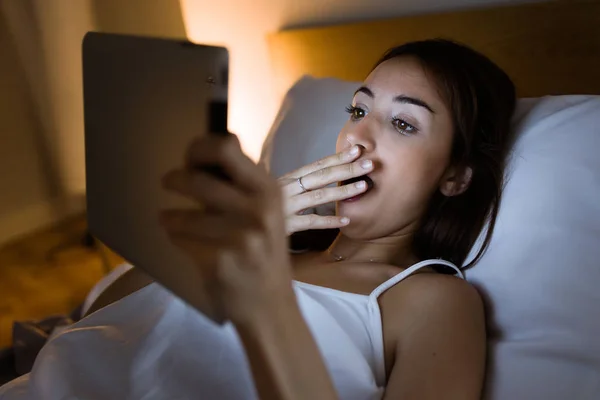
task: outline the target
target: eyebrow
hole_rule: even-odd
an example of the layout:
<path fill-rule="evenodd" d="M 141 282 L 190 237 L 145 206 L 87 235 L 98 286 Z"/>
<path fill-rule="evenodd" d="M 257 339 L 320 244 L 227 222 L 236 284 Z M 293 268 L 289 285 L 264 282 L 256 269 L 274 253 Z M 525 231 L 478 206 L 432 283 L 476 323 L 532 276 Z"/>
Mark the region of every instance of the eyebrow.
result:
<path fill-rule="evenodd" d="M 403 95 L 399 95 L 395 97 L 392 101 L 405 104 L 410 104 L 422 107 L 426 109 L 435 115 L 435 112 L 431 106 L 430 106 L 424 101 L 414 97 Z M 374 98 L 375 96 L 372 90 L 366 87 L 362 86 L 356 90 L 355 95 L 359 93 L 363 93 L 369 97 Z"/>

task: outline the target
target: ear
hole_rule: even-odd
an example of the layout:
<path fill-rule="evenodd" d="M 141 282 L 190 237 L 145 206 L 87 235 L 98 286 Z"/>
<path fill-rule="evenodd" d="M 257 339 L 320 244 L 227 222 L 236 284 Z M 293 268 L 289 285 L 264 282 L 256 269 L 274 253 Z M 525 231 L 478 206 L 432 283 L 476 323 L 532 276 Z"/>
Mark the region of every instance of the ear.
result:
<path fill-rule="evenodd" d="M 444 196 L 451 197 L 459 195 L 463 193 L 468 189 L 472 179 L 472 168 L 467 166 L 459 167 L 453 166 L 448 168 L 441 181 L 440 182 L 440 191 Z"/>

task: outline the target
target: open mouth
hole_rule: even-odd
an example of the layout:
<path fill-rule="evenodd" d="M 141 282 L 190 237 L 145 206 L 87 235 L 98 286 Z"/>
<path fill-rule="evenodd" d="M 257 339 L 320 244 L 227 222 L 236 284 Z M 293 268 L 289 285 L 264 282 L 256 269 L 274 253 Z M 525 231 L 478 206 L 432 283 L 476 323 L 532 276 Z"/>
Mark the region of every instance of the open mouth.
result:
<path fill-rule="evenodd" d="M 341 184 L 342 186 L 345 185 L 357 182 L 364 180 L 367 184 L 368 186 L 367 191 L 373 188 L 374 184 L 373 180 L 367 175 L 362 175 L 364 176 L 361 176 L 342 181 Z"/>
<path fill-rule="evenodd" d="M 349 202 L 355 201 L 362 197 L 370 191 L 374 186 L 374 182 L 368 175 L 364 175 L 362 176 L 361 176 L 342 181 L 339 185 L 345 185 L 354 183 L 363 180 L 367 183 L 367 187 L 366 191 L 356 196 L 344 200 L 342 201 Z"/>

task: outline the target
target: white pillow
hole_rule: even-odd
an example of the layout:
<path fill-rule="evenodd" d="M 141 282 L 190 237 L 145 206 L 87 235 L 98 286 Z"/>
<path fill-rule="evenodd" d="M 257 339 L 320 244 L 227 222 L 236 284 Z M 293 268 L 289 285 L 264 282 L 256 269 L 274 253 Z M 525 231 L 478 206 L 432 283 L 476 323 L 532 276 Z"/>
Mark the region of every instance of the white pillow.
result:
<path fill-rule="evenodd" d="M 488 306 L 490 357 L 488 376 L 488 399 L 600 399 L 600 96 L 560 96 L 521 101 L 514 121 L 519 136 L 514 147 L 496 227 L 490 247 L 478 264 L 466 273 L 466 277 L 479 288 Z"/>
<path fill-rule="evenodd" d="M 466 273 L 467 279 L 477 286 L 486 301 L 490 343 L 487 391 L 486 399 L 535 400 L 600 399 L 600 96 L 558 96 L 519 100 L 514 120 L 517 138 L 507 172 L 507 181 L 495 232 L 490 247 L 478 264 Z M 347 118 L 344 109 L 359 84 L 331 79 L 315 79 L 305 76 L 287 94 L 280 112 L 264 146 L 261 160 L 276 177 L 334 152 L 336 137 Z M 319 213 L 332 213 L 330 207 Z"/>

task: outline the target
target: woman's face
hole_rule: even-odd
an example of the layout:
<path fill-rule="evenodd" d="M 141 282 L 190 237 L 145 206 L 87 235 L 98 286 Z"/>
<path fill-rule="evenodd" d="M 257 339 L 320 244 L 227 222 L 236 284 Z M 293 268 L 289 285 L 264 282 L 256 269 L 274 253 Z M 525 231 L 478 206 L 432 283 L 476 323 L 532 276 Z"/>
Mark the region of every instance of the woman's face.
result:
<path fill-rule="evenodd" d="M 357 91 L 349 108 L 350 118 L 338 136 L 336 147 L 338 152 L 346 150 L 353 145 L 363 146 L 360 159 L 374 161 L 374 170 L 368 175 L 372 182 L 372 188 L 361 197 L 336 203 L 338 215 L 348 216 L 352 222 L 341 230 L 349 237 L 369 239 L 413 232 L 417 227 L 434 192 L 441 189 L 444 194 L 452 188 L 453 172 L 449 166 L 453 135 L 453 124 L 449 109 L 438 93 L 436 84 L 416 59 L 409 57 L 398 57 L 380 64 L 368 77 L 361 88 Z"/>

